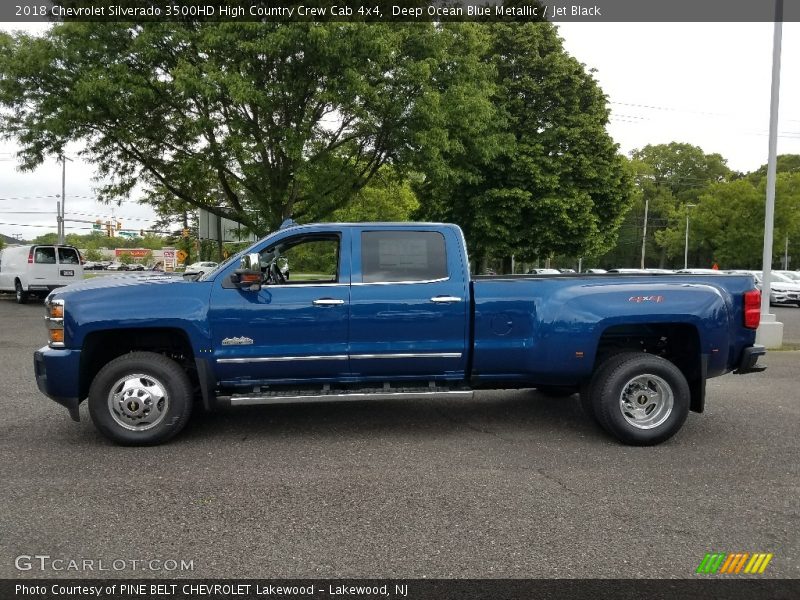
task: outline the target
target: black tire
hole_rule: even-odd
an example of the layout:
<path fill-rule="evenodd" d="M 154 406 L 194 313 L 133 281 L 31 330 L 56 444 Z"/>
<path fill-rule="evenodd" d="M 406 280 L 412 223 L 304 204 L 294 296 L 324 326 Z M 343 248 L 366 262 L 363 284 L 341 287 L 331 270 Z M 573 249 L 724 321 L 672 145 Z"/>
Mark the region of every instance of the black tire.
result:
<path fill-rule="evenodd" d="M 550 398 L 566 398 L 576 393 L 575 388 L 564 386 L 539 386 L 535 388 L 540 394 Z"/>
<path fill-rule="evenodd" d="M 24 291 L 20 281 L 16 279 L 15 284 L 15 296 L 17 304 L 26 304 L 28 300 L 28 292 Z"/>
<path fill-rule="evenodd" d="M 187 423 L 192 410 L 193 400 L 192 385 L 185 371 L 174 361 L 162 355 L 149 352 L 133 352 L 119 357 L 106 364 L 95 377 L 90 387 L 88 402 L 90 415 L 95 425 L 102 434 L 120 445 L 153 445 L 165 442 L 180 432 Z"/>
<path fill-rule="evenodd" d="M 597 389 L 599 380 L 604 377 L 607 371 L 614 368 L 623 362 L 632 358 L 639 356 L 641 352 L 624 352 L 609 356 L 599 361 L 599 365 L 594 372 L 590 380 L 581 385 L 580 392 L 580 401 L 582 409 L 587 416 L 598 425 L 602 426 L 594 408 L 593 391 Z"/>
<path fill-rule="evenodd" d="M 625 444 L 642 446 L 659 444 L 670 438 L 681 428 L 689 413 L 690 397 L 689 386 L 683 374 L 674 364 L 663 358 L 643 353 L 623 353 L 610 358 L 600 368 L 592 380 L 590 394 L 593 411 L 601 426 Z M 623 403 L 624 393 L 628 403 Z"/>

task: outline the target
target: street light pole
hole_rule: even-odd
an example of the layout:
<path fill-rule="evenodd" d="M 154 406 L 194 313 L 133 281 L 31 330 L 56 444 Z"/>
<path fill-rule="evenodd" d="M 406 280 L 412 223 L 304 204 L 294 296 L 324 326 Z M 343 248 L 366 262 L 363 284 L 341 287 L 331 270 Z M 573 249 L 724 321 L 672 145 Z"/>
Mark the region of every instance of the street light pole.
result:
<path fill-rule="evenodd" d="M 785 239 L 784 261 L 784 266 L 782 267 L 786 270 L 789 270 L 788 243 L 788 234 L 786 234 Z"/>
<path fill-rule="evenodd" d="M 62 153 L 59 157 L 59 161 L 62 162 L 62 188 L 60 198 L 60 208 L 57 212 L 58 234 L 58 244 L 65 244 L 65 174 L 66 162 L 71 160 Z"/>
<path fill-rule="evenodd" d="M 644 214 L 643 235 L 642 245 L 641 252 L 641 261 L 640 268 L 643 269 L 645 268 L 645 256 L 646 244 L 647 226 L 649 203 L 649 198 L 645 197 L 645 210 Z"/>
<path fill-rule="evenodd" d="M 769 348 L 781 347 L 783 338 L 783 324 L 776 321 L 775 315 L 770 314 L 771 278 L 773 247 L 775 191 L 777 158 L 777 135 L 779 99 L 783 9 L 783 0 L 776 0 L 774 31 L 769 134 L 764 238 L 762 261 L 762 283 L 761 318 L 756 340 Z"/>
<path fill-rule="evenodd" d="M 686 217 L 685 240 L 684 267 L 684 269 L 688 269 L 688 255 L 689 233 L 689 209 L 695 207 L 695 204 L 686 204 Z"/>
<path fill-rule="evenodd" d="M 58 239 L 59 244 L 65 244 L 65 228 L 64 224 L 65 212 L 65 174 L 66 158 L 62 153 L 60 161 L 62 162 L 62 189 L 60 207 Z"/>

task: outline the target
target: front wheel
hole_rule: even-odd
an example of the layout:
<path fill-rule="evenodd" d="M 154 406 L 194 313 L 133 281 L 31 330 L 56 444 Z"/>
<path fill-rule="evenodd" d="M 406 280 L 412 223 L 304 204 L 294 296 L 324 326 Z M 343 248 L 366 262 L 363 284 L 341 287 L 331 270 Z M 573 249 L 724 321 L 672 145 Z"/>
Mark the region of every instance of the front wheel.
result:
<path fill-rule="evenodd" d="M 178 433 L 186 424 L 191 413 L 193 396 L 191 383 L 185 371 L 174 361 L 162 355 L 148 352 L 133 352 L 114 359 L 103 367 L 94 379 L 90 387 L 88 403 L 91 417 L 98 430 L 114 442 L 124 445 L 152 445 L 164 442 Z"/>
<path fill-rule="evenodd" d="M 624 443 L 632 445 L 656 445 L 672 437 L 682 426 L 688 416 L 690 401 L 690 391 L 685 376 L 674 364 L 663 358 L 643 353 L 627 354 L 609 360 L 609 364 L 599 370 L 592 383 L 591 398 L 593 412 L 601 426 Z"/>

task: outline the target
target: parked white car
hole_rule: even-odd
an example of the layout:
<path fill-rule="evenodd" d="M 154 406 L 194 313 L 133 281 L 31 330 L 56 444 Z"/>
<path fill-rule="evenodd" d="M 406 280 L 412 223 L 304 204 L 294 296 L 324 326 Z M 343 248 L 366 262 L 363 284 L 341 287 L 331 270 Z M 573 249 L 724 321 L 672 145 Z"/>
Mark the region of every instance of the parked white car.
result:
<path fill-rule="evenodd" d="M 0 254 L 0 291 L 15 293 L 17 303 L 24 304 L 32 294 L 44 298 L 52 290 L 83 279 L 84 271 L 79 252 L 75 247 L 60 245 L 25 245 L 7 247 Z"/>
<path fill-rule="evenodd" d="M 800 282 L 794 282 L 777 272 L 771 272 L 770 293 L 770 305 L 795 305 L 800 307 Z M 756 281 L 757 287 L 763 291 L 762 278 L 762 271 L 730 270 L 725 273 L 748 273 L 753 275 Z"/>
<path fill-rule="evenodd" d="M 129 267 L 125 264 L 117 261 L 115 261 L 106 266 L 106 270 L 117 271 L 127 271 Z"/>
<path fill-rule="evenodd" d="M 208 261 L 201 261 L 190 264 L 186 267 L 183 274 L 184 278 L 190 278 L 195 279 L 201 277 L 214 269 L 218 266 L 218 262 Z"/>

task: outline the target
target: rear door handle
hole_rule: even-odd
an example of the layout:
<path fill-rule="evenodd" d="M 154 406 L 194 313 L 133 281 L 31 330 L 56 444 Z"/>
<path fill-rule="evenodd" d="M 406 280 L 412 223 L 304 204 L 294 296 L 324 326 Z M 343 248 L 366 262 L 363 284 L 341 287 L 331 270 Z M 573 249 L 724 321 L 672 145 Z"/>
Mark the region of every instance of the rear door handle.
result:
<path fill-rule="evenodd" d="M 341 299 L 324 298 L 320 298 L 313 301 L 313 305 L 318 306 L 329 306 L 342 305 L 345 301 Z"/>
<path fill-rule="evenodd" d="M 461 298 L 453 296 L 437 296 L 431 298 L 431 301 L 435 303 L 451 303 L 460 302 Z"/>

